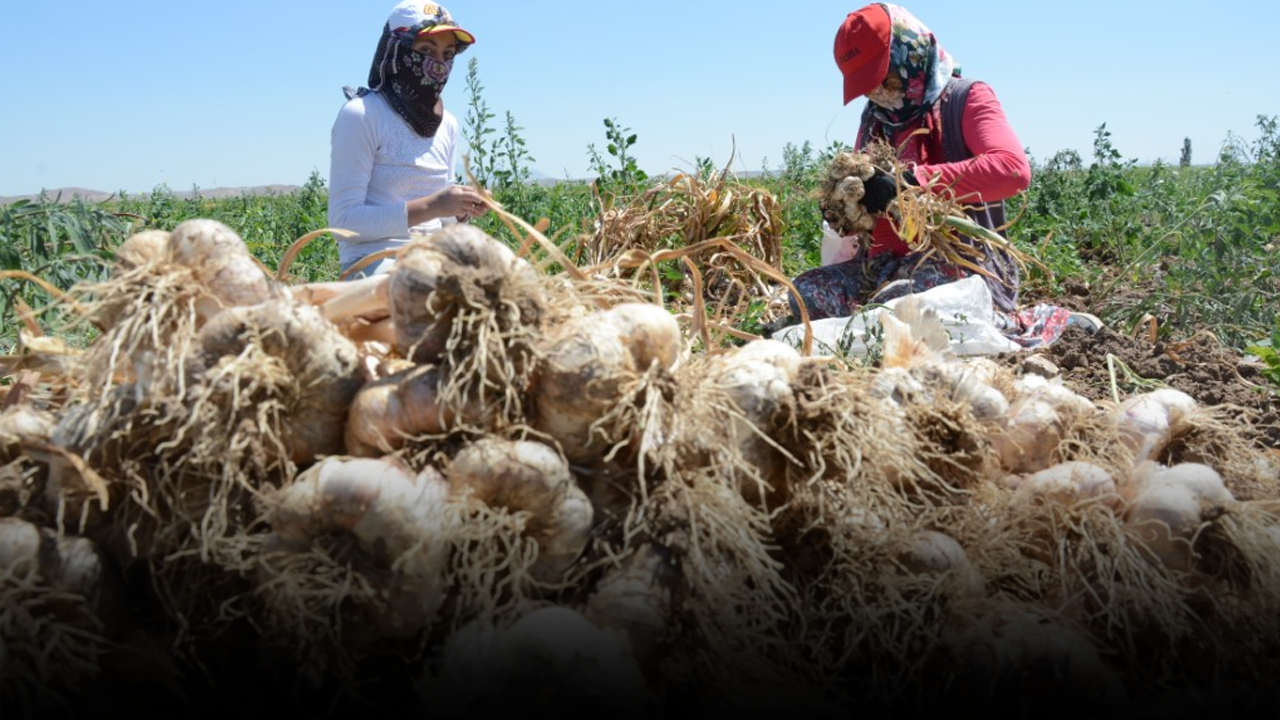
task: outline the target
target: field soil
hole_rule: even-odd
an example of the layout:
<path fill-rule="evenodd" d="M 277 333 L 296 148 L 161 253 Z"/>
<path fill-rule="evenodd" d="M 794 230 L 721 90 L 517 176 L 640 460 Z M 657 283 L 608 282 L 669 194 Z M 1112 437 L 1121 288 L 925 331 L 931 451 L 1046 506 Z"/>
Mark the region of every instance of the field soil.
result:
<path fill-rule="evenodd" d="M 1048 347 L 1034 352 L 1057 367 L 1063 382 L 1080 395 L 1095 401 L 1106 401 L 1163 385 L 1186 392 L 1204 406 L 1221 406 L 1238 411 L 1238 417 L 1258 433 L 1251 441 L 1280 453 L 1280 392 L 1263 374 L 1264 368 L 1260 361 L 1223 344 L 1210 328 L 1201 328 L 1181 333 L 1156 333 L 1158 318 L 1131 329 L 1107 326 L 1092 334 L 1078 327 L 1068 327 L 1062 337 Z M 1077 278 L 1063 278 L 1059 295 L 1045 296 L 1041 288 L 1024 288 L 1022 304 L 1044 302 L 1105 317 L 1119 309 L 1135 306 L 1147 290 L 1129 283 L 1110 282 L 1111 290 L 1104 299 Z M 1022 353 L 1014 362 L 1021 362 L 1027 355 Z M 1115 277 L 1114 273 L 1104 272 L 1104 276 Z M 1158 340 L 1157 335 L 1170 335 Z"/>
<path fill-rule="evenodd" d="M 1092 334 L 1073 325 L 1053 344 L 1034 353 L 1053 364 L 1058 370 L 1063 383 L 1079 394 L 1095 401 L 1108 401 L 1162 385 L 1181 390 L 1207 406 L 1226 406 L 1256 432 L 1254 443 L 1280 452 L 1280 401 L 1262 372 L 1262 364 L 1225 346 L 1208 330 L 1201 330 L 1182 340 L 1154 340 L 1142 333 L 1132 337 L 1105 327 Z M 1017 358 L 1017 362 L 1025 362 L 1026 355 Z"/>

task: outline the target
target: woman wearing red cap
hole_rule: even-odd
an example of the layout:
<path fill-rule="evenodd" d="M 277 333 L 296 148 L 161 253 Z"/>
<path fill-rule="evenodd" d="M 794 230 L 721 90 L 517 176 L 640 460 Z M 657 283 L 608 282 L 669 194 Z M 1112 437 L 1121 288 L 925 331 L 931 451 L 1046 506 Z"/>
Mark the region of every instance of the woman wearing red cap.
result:
<path fill-rule="evenodd" d="M 444 107 L 441 94 L 450 74 L 455 57 L 476 41 L 473 35 L 456 24 L 446 8 L 433 3 L 403 2 L 395 6 L 382 31 L 368 77 L 368 87 L 343 89 L 347 98 L 332 128 L 328 220 L 329 226 L 357 233 L 354 237 L 338 239 L 340 267 L 344 275 L 366 257 L 407 243 L 411 232 L 426 232 L 485 213 L 486 207 L 478 190 L 453 183 L 459 132 L 457 119 Z M 351 278 L 388 270 L 395 262 L 389 257 L 354 269 Z"/>
<path fill-rule="evenodd" d="M 905 181 L 918 185 L 925 182 L 972 207 L 970 215 L 981 224 L 998 232 L 1005 222 L 1002 201 L 1028 188 L 1031 165 L 990 86 L 963 78 L 959 67 L 926 26 L 902 7 L 877 2 L 848 15 L 837 32 L 834 50 L 836 63 L 843 76 L 844 103 L 865 96 L 869 100 L 862 115 L 854 149 L 882 139 L 899 150 L 900 159 L 908 165 Z M 968 270 L 931 258 L 922 264 L 884 216 L 879 217 L 866 252 L 854 259 L 814 269 L 799 276 L 794 282 L 812 318 L 847 316 L 866 303 L 878 303 L 968 276 Z M 1005 256 L 993 253 L 985 265 L 1001 280 L 986 279 L 997 307 L 1009 313 L 1015 310 L 1019 278 L 1016 265 Z M 883 213 L 898 192 L 893 176 L 879 173 L 865 184 L 864 206 L 873 214 Z M 792 297 L 792 312 L 798 316 L 797 301 Z"/>

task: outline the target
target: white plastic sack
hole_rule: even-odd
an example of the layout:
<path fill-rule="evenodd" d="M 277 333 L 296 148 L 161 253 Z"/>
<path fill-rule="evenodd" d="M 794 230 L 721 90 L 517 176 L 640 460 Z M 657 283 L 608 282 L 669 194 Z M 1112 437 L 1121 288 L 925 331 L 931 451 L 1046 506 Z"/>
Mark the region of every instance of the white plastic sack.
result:
<path fill-rule="evenodd" d="M 988 286 L 980 276 L 974 275 L 957 281 L 937 286 L 916 295 L 926 306 L 934 309 L 951 339 L 952 350 L 958 355 L 990 355 L 1017 351 L 1023 349 L 1002 333 L 997 324 L 997 315 Z M 869 347 L 878 344 L 881 333 L 879 315 L 887 309 L 891 309 L 905 298 L 898 298 L 881 305 L 868 308 L 848 317 L 819 319 L 811 322 L 814 337 L 813 350 L 814 355 L 835 355 L 862 356 L 867 354 Z M 776 332 L 772 337 L 797 347 L 803 346 L 805 327 L 801 324 L 788 327 Z"/>
<path fill-rule="evenodd" d="M 822 267 L 851 260 L 856 255 L 857 247 L 854 236 L 841 236 L 832 229 L 827 222 L 823 220 L 822 227 L 822 244 L 820 254 Z"/>

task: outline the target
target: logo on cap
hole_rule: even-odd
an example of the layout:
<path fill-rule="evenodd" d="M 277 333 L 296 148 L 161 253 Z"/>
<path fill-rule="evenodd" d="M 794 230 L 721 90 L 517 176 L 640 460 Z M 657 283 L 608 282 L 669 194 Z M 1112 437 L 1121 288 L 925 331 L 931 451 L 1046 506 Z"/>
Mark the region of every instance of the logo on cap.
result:
<path fill-rule="evenodd" d="M 857 47 L 854 47 L 839 58 L 838 64 L 843 65 L 851 60 L 861 54 L 861 49 Z"/>

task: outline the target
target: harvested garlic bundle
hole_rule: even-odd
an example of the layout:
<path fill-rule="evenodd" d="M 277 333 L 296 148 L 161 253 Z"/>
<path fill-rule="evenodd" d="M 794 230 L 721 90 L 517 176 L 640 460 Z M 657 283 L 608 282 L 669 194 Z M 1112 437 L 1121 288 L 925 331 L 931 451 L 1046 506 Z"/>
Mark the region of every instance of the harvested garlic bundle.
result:
<path fill-rule="evenodd" d="M 146 230 L 131 235 L 116 248 L 111 280 L 96 287 L 93 322 L 111 334 L 126 334 L 112 341 L 134 345 L 140 339 L 128 337 L 131 333 L 159 334 L 165 337 L 182 332 L 179 326 L 192 325 L 197 327 L 226 308 L 258 304 L 285 292 L 257 262 L 242 239 L 231 228 L 216 220 L 196 218 L 179 223 L 172 231 Z M 129 330 L 118 325 L 137 326 L 146 318 L 154 318 L 157 327 Z"/>
<path fill-rule="evenodd" d="M 819 205 L 823 217 L 835 232 L 843 236 L 869 231 L 874 227 L 875 218 L 867 213 L 861 202 L 865 194 L 864 181 L 872 177 L 876 171 L 868 155 L 856 152 L 840 152 L 832 160 L 819 195 Z"/>

